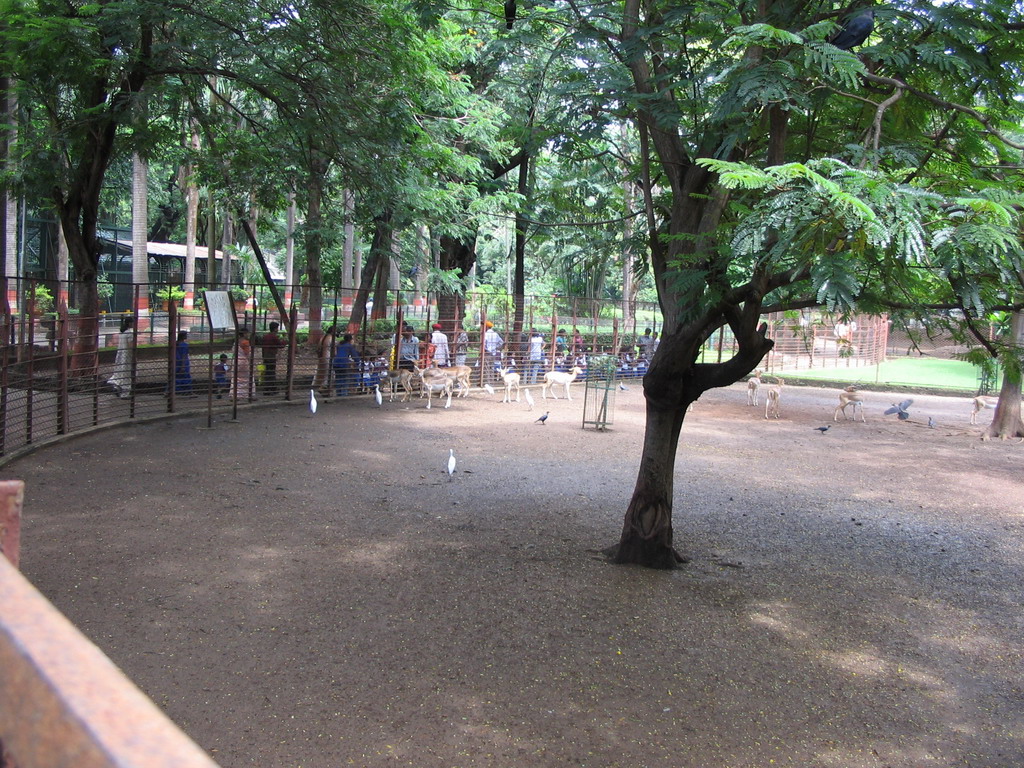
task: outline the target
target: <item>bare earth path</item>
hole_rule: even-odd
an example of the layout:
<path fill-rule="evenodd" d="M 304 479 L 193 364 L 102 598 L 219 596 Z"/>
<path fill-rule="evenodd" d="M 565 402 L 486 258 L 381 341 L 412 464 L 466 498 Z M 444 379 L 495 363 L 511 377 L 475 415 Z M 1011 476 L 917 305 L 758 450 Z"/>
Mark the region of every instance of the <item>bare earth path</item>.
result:
<path fill-rule="evenodd" d="M 1024 446 L 979 442 L 966 399 L 916 397 L 908 424 L 880 414 L 896 396 L 868 392 L 867 424 L 844 422 L 821 435 L 812 428 L 830 423 L 835 391 L 786 388 L 781 420 L 767 423 L 739 386 L 707 394 L 687 420 L 676 477 L 675 539 L 692 562 L 670 574 L 606 565 L 595 551 L 616 541 L 636 470 L 643 425 L 643 398 L 638 384 L 619 394 L 612 431 L 580 430 L 583 389 L 553 404 L 547 425 L 532 421 L 545 409 L 504 405 L 480 392 L 445 409 L 358 399 L 324 405 L 314 417 L 303 405 L 267 408 L 204 431 L 205 416 L 102 432 L 37 452 L 2 470 L 27 481 L 22 566 L 27 576 L 223 766 L 332 767 L 596 766 L 600 768 L 730 768 L 774 766 L 1015 768 L 1024 764 L 1024 473 Z M 452 482 L 443 470 L 451 447 L 460 461 Z"/>

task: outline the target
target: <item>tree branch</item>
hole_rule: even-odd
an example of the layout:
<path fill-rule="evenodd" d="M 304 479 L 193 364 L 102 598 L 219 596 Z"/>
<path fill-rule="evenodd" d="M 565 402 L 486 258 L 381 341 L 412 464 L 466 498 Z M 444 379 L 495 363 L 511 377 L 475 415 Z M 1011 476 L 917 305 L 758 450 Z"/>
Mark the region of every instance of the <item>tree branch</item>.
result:
<path fill-rule="evenodd" d="M 992 135 L 1008 146 L 1018 149 L 1024 149 L 1024 143 L 1016 142 L 1009 138 L 993 127 L 988 117 L 973 108 L 942 99 L 932 94 L 917 89 L 898 79 L 866 73 L 861 76 L 870 82 L 887 85 L 894 88 L 903 89 L 935 105 L 969 115 L 977 121 Z"/>

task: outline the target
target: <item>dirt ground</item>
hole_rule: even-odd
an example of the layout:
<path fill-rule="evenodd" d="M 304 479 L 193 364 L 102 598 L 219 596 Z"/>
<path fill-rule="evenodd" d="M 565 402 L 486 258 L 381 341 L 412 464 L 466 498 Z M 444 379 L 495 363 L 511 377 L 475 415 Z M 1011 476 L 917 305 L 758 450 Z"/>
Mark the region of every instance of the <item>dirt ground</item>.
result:
<path fill-rule="evenodd" d="M 237 423 L 197 416 L 100 432 L 39 451 L 4 468 L 0 475 L 27 481 L 21 564 L 26 575 L 222 766 L 407 767 L 594 766 L 600 768 L 883 767 L 1017 768 L 1024 763 L 1024 612 L 1024 445 L 979 441 L 966 398 L 915 397 L 909 423 L 881 413 L 898 396 L 867 392 L 867 423 L 841 422 L 823 435 L 813 428 L 831 423 L 836 390 L 786 388 L 778 422 L 747 406 L 742 386 L 707 393 L 687 419 L 677 469 L 674 525 L 677 545 L 692 561 L 673 573 L 612 566 L 596 553 L 616 541 L 635 476 L 643 432 L 643 398 L 638 384 L 617 395 L 612 430 L 581 430 L 584 388 L 574 384 L 574 401 L 506 405 L 478 390 L 445 410 L 360 397 L 322 405 L 314 416 L 303 402 L 251 410 Z M 444 469 L 452 447 L 459 463 L 451 481 Z"/>

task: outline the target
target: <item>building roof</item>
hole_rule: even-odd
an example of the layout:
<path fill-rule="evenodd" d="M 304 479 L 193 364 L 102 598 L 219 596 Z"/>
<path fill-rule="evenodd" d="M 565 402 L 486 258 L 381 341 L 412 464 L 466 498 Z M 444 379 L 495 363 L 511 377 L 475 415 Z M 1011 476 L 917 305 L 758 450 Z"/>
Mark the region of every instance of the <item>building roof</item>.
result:
<path fill-rule="evenodd" d="M 147 242 L 147 254 L 156 257 L 174 257 L 184 259 L 187 255 L 187 246 L 182 244 L 153 242 Z M 285 274 L 272 263 L 268 261 L 267 265 L 273 281 L 284 281 Z M 196 258 L 207 258 L 207 247 L 196 246 Z M 133 244 L 131 240 L 118 240 L 116 244 L 130 249 Z M 222 250 L 215 250 L 215 259 L 222 259 L 224 254 Z"/>

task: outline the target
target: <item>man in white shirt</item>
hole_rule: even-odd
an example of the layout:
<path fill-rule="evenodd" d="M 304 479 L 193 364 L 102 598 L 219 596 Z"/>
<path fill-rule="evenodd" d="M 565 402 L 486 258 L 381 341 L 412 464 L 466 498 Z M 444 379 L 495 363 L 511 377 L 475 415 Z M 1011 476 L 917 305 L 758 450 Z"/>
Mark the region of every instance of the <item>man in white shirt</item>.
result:
<path fill-rule="evenodd" d="M 527 383 L 532 385 L 537 383 L 538 374 L 543 364 L 544 348 L 544 340 L 542 335 L 534 328 L 531 331 L 531 336 L 529 341 L 528 358 Z"/>
<path fill-rule="evenodd" d="M 502 338 L 494 329 L 492 322 L 487 321 L 485 325 L 484 345 L 486 357 L 486 366 L 485 370 L 486 376 L 489 381 L 497 381 L 497 376 L 496 369 L 500 366 L 501 360 L 501 352 L 504 342 Z"/>
<path fill-rule="evenodd" d="M 449 348 L 447 336 L 441 331 L 442 327 L 440 323 L 432 325 L 432 331 L 431 342 L 434 346 L 434 353 L 433 362 L 435 366 L 441 368 L 449 366 Z"/>

